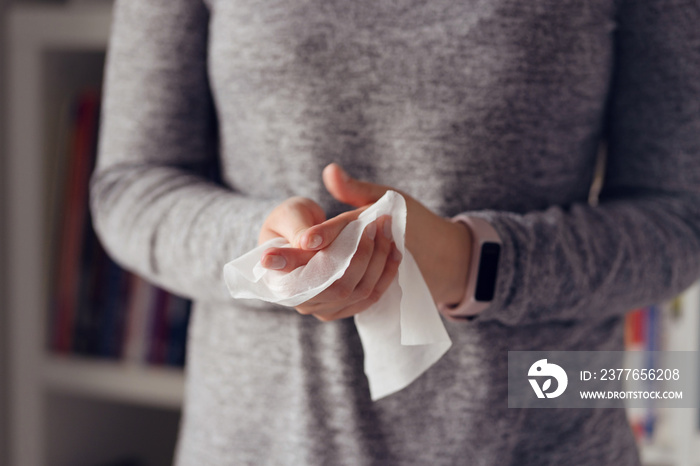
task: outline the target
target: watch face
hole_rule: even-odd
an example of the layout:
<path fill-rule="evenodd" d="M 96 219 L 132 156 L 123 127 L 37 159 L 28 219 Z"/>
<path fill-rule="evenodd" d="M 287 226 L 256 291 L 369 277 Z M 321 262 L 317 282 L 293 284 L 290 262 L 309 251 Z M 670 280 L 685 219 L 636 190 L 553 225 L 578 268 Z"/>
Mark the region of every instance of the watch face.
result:
<path fill-rule="evenodd" d="M 495 289 L 501 245 L 493 242 L 486 242 L 482 244 L 475 293 L 474 297 L 476 301 L 489 302 L 493 300 Z"/>

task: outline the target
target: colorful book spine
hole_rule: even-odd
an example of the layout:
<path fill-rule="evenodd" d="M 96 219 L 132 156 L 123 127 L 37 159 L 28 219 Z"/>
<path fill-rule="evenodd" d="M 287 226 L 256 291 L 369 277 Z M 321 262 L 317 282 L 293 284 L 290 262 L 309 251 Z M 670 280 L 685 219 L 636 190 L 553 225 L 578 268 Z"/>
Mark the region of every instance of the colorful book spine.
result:
<path fill-rule="evenodd" d="M 628 313 L 625 319 L 625 348 L 629 351 L 644 351 L 646 359 L 644 363 L 645 369 L 657 369 L 659 363 L 654 356 L 654 352 L 663 350 L 663 309 L 658 306 L 648 306 Z M 655 401 L 650 401 L 647 406 L 628 409 L 628 415 L 632 429 L 638 441 L 642 443 L 650 441 L 654 435 L 659 416 L 658 406 Z M 649 389 L 646 382 L 638 382 L 640 389 L 644 390 Z"/>
<path fill-rule="evenodd" d="M 157 291 L 156 287 L 137 275 L 133 274 L 131 278 L 132 283 L 130 289 L 129 302 L 126 309 L 127 317 L 127 329 L 125 335 L 125 346 L 123 357 L 125 360 L 133 363 L 142 363 L 146 362 L 147 350 L 149 346 L 149 326 L 150 310 L 154 307 Z"/>
<path fill-rule="evenodd" d="M 69 158 L 67 180 L 65 184 L 66 190 L 62 220 L 59 258 L 57 264 L 55 300 L 55 326 L 52 339 L 52 346 L 55 351 L 64 353 L 72 351 L 73 329 L 74 316 L 79 304 L 78 299 L 80 288 L 79 282 L 81 273 L 81 252 L 84 241 L 85 224 L 87 219 L 88 185 L 91 168 L 94 158 L 94 151 L 100 100 L 95 92 L 86 91 L 79 96 L 77 103 L 71 148 Z"/>

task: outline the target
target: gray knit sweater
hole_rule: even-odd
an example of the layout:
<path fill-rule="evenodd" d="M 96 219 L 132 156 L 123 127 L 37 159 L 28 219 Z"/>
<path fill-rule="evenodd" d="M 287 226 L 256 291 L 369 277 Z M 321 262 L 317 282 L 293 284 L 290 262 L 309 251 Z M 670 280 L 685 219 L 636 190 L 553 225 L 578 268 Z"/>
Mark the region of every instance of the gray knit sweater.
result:
<path fill-rule="evenodd" d="M 635 445 L 622 410 L 516 410 L 507 408 L 507 350 L 620 350 L 623 313 L 632 307 L 665 299 L 681 291 L 700 275 L 700 5 L 694 0 L 271 0 L 263 3 L 226 0 L 118 0 L 108 62 L 100 157 L 91 190 L 95 224 L 105 245 L 118 261 L 156 282 L 196 301 L 188 344 L 186 400 L 177 457 L 178 465 L 543 465 L 637 465 Z M 291 195 L 315 198 L 332 216 L 344 209 L 323 190 L 321 168 L 335 160 L 354 176 L 400 188 L 443 216 L 467 213 L 488 218 L 504 240 L 495 302 L 475 321 L 445 324 L 455 344 L 446 356 L 407 389 L 372 404 L 362 368 L 362 351 L 352 319 L 325 324 L 286 308 L 230 299 L 222 279 L 223 264 L 255 246 L 261 223 L 273 207 Z M 598 207 L 586 203 L 600 141 L 607 143 L 607 174 Z"/>

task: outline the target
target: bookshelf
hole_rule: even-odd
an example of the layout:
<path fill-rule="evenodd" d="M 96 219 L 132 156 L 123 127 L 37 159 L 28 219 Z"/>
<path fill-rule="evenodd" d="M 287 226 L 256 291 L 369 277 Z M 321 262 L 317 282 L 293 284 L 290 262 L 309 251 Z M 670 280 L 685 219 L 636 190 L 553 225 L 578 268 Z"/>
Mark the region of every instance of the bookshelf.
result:
<path fill-rule="evenodd" d="M 8 10 L 6 39 L 8 64 L 7 161 L 3 183 L 7 183 L 8 269 L 8 345 L 11 349 L 9 360 L 9 432 L 10 466 L 126 464 L 163 465 L 171 463 L 178 426 L 185 378 L 181 370 L 114 361 L 103 361 L 66 355 L 54 356 L 47 351 L 48 289 L 47 257 L 49 253 L 47 233 L 49 213 L 46 187 L 52 176 L 51 161 L 58 143 L 56 118 L 65 99 L 87 85 L 100 88 L 111 19 L 111 4 L 97 2 L 53 6 L 41 5 L 14 6 Z"/>
<path fill-rule="evenodd" d="M 47 204 L 45 185 L 51 179 L 50 156 L 56 145 L 55 117 L 65 95 L 73 94 L 88 83 L 99 87 L 111 20 L 110 4 L 85 2 L 60 6 L 16 6 L 9 9 L 6 36 L 8 64 L 8 105 L 6 134 L 9 142 L 3 178 L 9 197 L 7 202 L 8 264 L 8 345 L 10 349 L 10 466 L 76 465 L 105 464 L 122 458 L 138 457 L 144 465 L 170 464 L 176 436 L 184 387 L 183 373 L 178 369 L 149 367 L 130 363 L 51 355 L 46 351 L 47 313 L 46 232 Z M 700 466 L 700 413 L 695 410 L 671 410 L 657 440 L 641 447 L 644 465 Z M 670 322 L 667 339 L 671 350 L 698 350 L 700 331 L 700 288 L 697 284 L 684 295 L 682 316 Z"/>
<path fill-rule="evenodd" d="M 641 454 L 644 465 L 653 466 L 695 466 L 700 465 L 700 398 L 693 409 L 669 409 L 663 412 L 664 419 L 658 430 L 654 443 L 641 446 Z M 679 315 L 665 319 L 665 349 L 671 351 L 700 351 L 700 284 L 696 283 L 682 295 Z M 698 361 L 696 370 L 700 370 L 700 361 Z"/>

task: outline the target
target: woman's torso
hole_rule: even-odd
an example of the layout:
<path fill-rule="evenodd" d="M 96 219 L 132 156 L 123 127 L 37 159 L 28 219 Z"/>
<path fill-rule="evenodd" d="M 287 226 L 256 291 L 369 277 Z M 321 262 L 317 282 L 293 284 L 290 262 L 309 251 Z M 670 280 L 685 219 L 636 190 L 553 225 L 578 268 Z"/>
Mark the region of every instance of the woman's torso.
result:
<path fill-rule="evenodd" d="M 331 215 L 341 210 L 324 190 L 319 173 L 328 162 L 339 162 L 355 176 L 403 189 L 443 216 L 480 208 L 522 212 L 587 201 L 611 74 L 614 1 L 513 0 L 359 1 L 350 2 L 281 0 L 262 3 L 210 0 L 209 73 L 219 120 L 220 154 L 224 181 L 236 191 L 253 197 L 306 196 L 318 200 Z M 258 305 L 198 303 L 189 337 L 187 404 L 178 456 L 179 464 L 485 464 L 636 464 L 638 460 L 623 412 L 612 410 L 509 410 L 506 406 L 507 350 L 620 349 L 622 326 L 618 319 L 586 324 L 569 322 L 514 328 L 495 322 L 447 323 L 454 345 L 442 360 L 405 390 L 375 403 L 370 402 L 362 370 L 362 351 L 351 320 L 325 324 L 284 309 Z"/>

